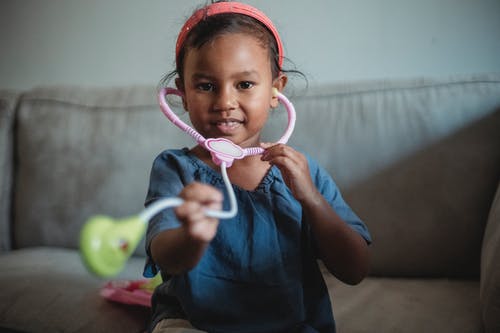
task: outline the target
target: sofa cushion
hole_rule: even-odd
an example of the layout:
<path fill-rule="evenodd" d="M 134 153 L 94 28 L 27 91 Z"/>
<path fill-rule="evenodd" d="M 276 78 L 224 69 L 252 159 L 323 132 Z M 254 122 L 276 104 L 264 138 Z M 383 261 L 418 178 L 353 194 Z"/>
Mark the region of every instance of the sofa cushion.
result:
<path fill-rule="evenodd" d="M 496 183 L 500 176 L 500 111 L 469 126 L 407 158 L 403 159 L 375 176 L 351 188 L 346 195 L 357 212 L 366 219 L 374 239 L 373 274 L 389 276 L 430 276 L 453 277 L 477 277 L 479 273 L 479 263 L 482 240 L 489 209 L 496 189 Z"/>
<path fill-rule="evenodd" d="M 500 74 L 432 80 L 404 80 L 346 83 L 310 90 L 309 95 L 292 97 L 297 111 L 297 124 L 291 142 L 318 159 L 335 178 L 347 201 L 367 224 L 373 236 L 373 274 L 399 276 L 455 276 L 465 277 L 478 276 L 480 247 L 488 211 L 500 172 Z M 270 132 L 281 132 L 276 128 L 269 128 Z"/>
<path fill-rule="evenodd" d="M 131 87 L 117 88 L 54 87 L 34 90 L 24 95 L 19 105 L 17 133 L 17 168 L 15 206 L 15 246 L 20 247 L 44 245 L 77 248 L 79 231 L 86 219 L 95 214 L 104 214 L 119 218 L 138 213 L 143 207 L 149 180 L 149 174 L 153 160 L 164 148 L 193 145 L 193 140 L 170 123 L 161 113 L 156 101 L 156 91 L 154 87 Z M 143 245 L 139 245 L 139 252 L 144 253 Z"/>
<path fill-rule="evenodd" d="M 492 205 L 484 236 L 481 259 L 481 286 L 480 293 L 482 314 L 486 332 L 500 332 L 500 182 L 499 184 L 495 199 Z"/>
<path fill-rule="evenodd" d="M 423 278 L 379 278 L 371 277 L 366 279 L 360 284 L 353 287 L 343 284 L 325 272 L 326 281 L 332 300 L 334 314 L 338 332 L 370 333 L 375 332 L 435 332 L 444 333 L 467 332 L 481 332 L 482 328 L 479 308 L 478 281 Z"/>
<path fill-rule="evenodd" d="M 113 332 L 128 332 L 137 333 L 143 331 L 146 326 L 150 316 L 150 309 L 137 306 L 129 306 L 113 303 L 106 300 L 99 295 L 100 288 L 104 285 L 105 281 L 92 276 L 86 271 L 77 251 L 66 249 L 44 248 L 31 248 L 13 251 L 8 254 L 0 254 L 0 283 L 2 287 L 0 295 L 0 332 L 4 327 L 24 332 L 40 333 L 53 332 L 100 332 L 104 333 Z M 116 279 L 136 279 L 141 278 L 140 273 L 143 263 L 143 258 L 132 258 L 128 263 L 125 269 Z"/>
<path fill-rule="evenodd" d="M 10 91 L 0 91 L 0 251 L 8 250 L 11 246 L 11 231 L 10 227 L 11 221 L 12 187 L 13 153 L 13 129 L 14 115 L 18 94 Z"/>
<path fill-rule="evenodd" d="M 84 268 L 77 252 L 73 250 L 42 247 L 18 250 L 0 256 L 0 285 L 9 287 L 3 288 L 0 297 L 1 330 L 5 327 L 17 331 L 38 333 L 53 332 L 124 332 L 139 333 L 146 325 L 150 316 L 150 310 L 141 307 L 117 304 L 108 301 L 99 296 L 99 290 L 105 281 L 92 276 Z M 438 332 L 442 333 L 467 332 L 480 332 L 480 327 L 478 281 L 435 279 L 404 279 L 368 278 L 355 287 L 345 285 L 330 275 L 323 267 L 322 271 L 331 296 L 335 317 L 339 332 Z M 143 258 L 131 258 L 125 269 L 116 279 L 137 279 L 143 263 Z"/>

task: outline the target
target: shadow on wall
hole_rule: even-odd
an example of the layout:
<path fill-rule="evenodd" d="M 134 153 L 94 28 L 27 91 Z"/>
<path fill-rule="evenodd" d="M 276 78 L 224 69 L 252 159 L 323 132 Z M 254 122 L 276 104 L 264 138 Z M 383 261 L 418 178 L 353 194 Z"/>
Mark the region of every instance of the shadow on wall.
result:
<path fill-rule="evenodd" d="M 353 208 L 367 224 L 372 234 L 374 242 L 372 246 L 372 275 L 382 275 L 477 278 L 479 274 L 480 255 L 482 238 L 490 206 L 500 179 L 500 108 L 495 112 L 397 162 L 344 191 L 344 196 Z"/>

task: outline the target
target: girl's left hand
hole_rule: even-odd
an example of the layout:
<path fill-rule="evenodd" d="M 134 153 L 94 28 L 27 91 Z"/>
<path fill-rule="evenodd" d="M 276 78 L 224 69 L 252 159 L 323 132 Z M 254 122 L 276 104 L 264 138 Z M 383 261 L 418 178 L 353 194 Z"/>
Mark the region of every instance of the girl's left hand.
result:
<path fill-rule="evenodd" d="M 313 199 L 319 193 L 314 185 L 310 175 L 307 159 L 303 154 L 284 144 L 261 143 L 261 147 L 265 149 L 265 151 L 260 160 L 269 162 L 272 165 L 276 165 L 282 173 L 285 182 L 292 192 L 293 196 L 300 202 L 303 203 L 304 201 Z"/>

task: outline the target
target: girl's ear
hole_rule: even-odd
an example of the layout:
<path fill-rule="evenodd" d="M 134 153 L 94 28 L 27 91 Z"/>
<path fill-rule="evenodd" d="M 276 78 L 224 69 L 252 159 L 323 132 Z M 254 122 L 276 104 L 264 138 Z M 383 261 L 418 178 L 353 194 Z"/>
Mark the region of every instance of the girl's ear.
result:
<path fill-rule="evenodd" d="M 285 74 L 281 73 L 280 73 L 278 77 L 274 80 L 273 85 L 273 90 L 277 90 L 279 92 L 283 91 L 287 83 L 288 79 L 288 78 Z M 272 109 L 278 107 L 279 103 L 277 95 L 273 92 L 273 94 L 270 105 Z"/>
<path fill-rule="evenodd" d="M 176 78 L 175 80 L 175 84 L 177 88 L 181 93 L 182 91 L 182 98 L 183 108 L 186 110 L 184 111 L 188 111 L 187 106 L 187 104 L 184 96 L 185 94 L 185 89 L 183 81 L 179 78 Z"/>

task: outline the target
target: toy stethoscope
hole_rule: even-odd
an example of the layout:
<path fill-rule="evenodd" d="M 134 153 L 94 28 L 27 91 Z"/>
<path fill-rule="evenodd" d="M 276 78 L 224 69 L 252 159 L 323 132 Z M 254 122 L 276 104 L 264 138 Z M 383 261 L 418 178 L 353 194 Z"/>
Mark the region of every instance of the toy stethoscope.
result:
<path fill-rule="evenodd" d="M 108 216 L 98 215 L 91 218 L 85 223 L 80 235 L 80 249 L 83 260 L 89 270 L 99 276 L 106 277 L 118 274 L 141 240 L 146 230 L 148 221 L 164 209 L 180 206 L 184 201 L 180 198 L 161 198 L 151 204 L 137 215 L 125 218 L 118 221 Z M 171 109 L 166 100 L 166 95 L 173 95 L 182 96 L 181 91 L 171 88 L 163 88 L 159 91 L 158 99 L 161 110 L 169 120 L 182 130 L 193 137 L 197 143 L 209 151 L 215 164 L 220 167 L 223 180 L 228 193 L 230 207 L 229 211 L 205 210 L 206 216 L 222 219 L 229 219 L 236 216 L 238 209 L 235 194 L 227 174 L 227 168 L 231 166 L 235 159 L 241 159 L 247 156 L 262 154 L 265 150 L 260 147 L 242 148 L 225 138 L 205 138 L 195 130 L 183 122 Z M 286 143 L 291 135 L 295 126 L 296 116 L 293 104 L 282 94 L 275 89 L 274 94 L 284 106 L 288 114 L 288 125 L 283 135 L 276 143 Z"/>

